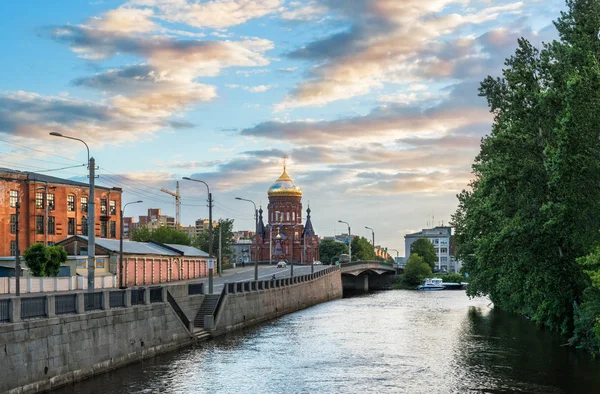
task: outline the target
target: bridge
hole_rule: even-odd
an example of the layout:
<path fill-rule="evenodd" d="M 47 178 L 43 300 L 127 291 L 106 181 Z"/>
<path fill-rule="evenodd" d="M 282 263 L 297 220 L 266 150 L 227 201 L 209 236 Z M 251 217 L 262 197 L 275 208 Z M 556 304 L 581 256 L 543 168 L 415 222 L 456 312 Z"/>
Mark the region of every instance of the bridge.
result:
<path fill-rule="evenodd" d="M 376 261 L 356 261 L 354 262 L 342 263 L 341 266 L 343 289 L 348 290 L 367 291 L 388 288 L 395 279 L 396 271 L 392 264 Z"/>

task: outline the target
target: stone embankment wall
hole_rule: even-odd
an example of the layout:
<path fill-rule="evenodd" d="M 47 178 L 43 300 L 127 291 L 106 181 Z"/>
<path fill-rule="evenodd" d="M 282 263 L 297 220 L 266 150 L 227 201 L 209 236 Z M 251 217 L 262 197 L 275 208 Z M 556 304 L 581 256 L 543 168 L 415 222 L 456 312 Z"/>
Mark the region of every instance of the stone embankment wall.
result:
<path fill-rule="evenodd" d="M 150 300 L 148 287 L 143 304 L 123 307 L 111 309 L 105 307 L 110 294 L 104 294 L 103 310 L 83 312 L 83 297 L 78 295 L 80 313 L 55 316 L 55 311 L 47 312 L 48 317 L 17 322 L 0 324 L 0 370 L 2 374 L 0 381 L 0 393 L 31 393 L 47 390 L 101 373 L 189 344 L 195 340 L 188 327 L 183 324 L 167 300 L 167 289 L 189 320 L 193 321 L 195 315 L 204 298 L 203 294 L 188 296 L 188 284 L 164 286 L 159 299 Z M 47 301 L 45 310 L 54 309 L 54 305 Z M 50 295 L 49 300 L 55 299 Z"/>
<path fill-rule="evenodd" d="M 324 302 L 342 297 L 342 286 L 341 273 L 338 269 L 328 273 L 323 271 L 321 276 L 311 280 L 301 281 L 296 278 L 292 281 L 299 281 L 290 284 L 288 278 L 284 286 L 260 289 L 261 286 L 256 286 L 259 290 L 239 292 L 230 292 L 224 295 L 221 306 L 215 320 L 215 328 L 212 335 L 218 335 L 243 328 L 312 306 Z"/>

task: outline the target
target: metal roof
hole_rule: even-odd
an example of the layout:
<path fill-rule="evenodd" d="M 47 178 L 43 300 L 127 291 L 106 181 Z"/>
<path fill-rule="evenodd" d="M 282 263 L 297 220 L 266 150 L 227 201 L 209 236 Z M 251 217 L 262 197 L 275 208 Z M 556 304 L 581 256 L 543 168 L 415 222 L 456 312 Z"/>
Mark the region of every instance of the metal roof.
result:
<path fill-rule="evenodd" d="M 164 244 L 169 247 L 177 250 L 183 253 L 184 256 L 206 257 L 210 256 L 209 255 L 209 254 L 201 250 L 194 247 L 190 246 L 175 244 Z"/>
<path fill-rule="evenodd" d="M 173 256 L 180 256 L 181 254 L 153 243 L 148 242 L 140 242 L 125 240 L 123 242 L 123 253 L 126 254 L 160 255 Z M 120 241 L 117 239 L 113 239 L 95 238 L 96 245 L 112 252 L 120 252 Z M 61 244 L 72 238 L 76 237 L 88 241 L 88 236 L 76 235 L 60 242 L 59 244 Z M 175 245 L 180 247 L 182 245 Z"/>

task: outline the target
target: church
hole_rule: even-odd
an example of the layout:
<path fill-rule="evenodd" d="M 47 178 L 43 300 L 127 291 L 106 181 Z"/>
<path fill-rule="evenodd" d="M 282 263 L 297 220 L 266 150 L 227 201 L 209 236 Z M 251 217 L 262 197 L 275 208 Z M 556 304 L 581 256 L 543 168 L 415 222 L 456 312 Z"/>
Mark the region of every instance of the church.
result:
<path fill-rule="evenodd" d="M 257 230 L 257 245 L 253 245 L 254 255 L 258 255 L 259 261 L 270 261 L 274 262 L 283 261 L 292 262 L 296 264 L 309 264 L 320 259 L 318 247 L 319 239 L 315 233 L 311 221 L 311 211 L 309 206 L 306 212 L 306 225 L 302 224 L 302 190 L 296 185 L 291 177 L 286 173 L 286 157 L 284 156 L 283 173 L 268 190 L 267 224 L 265 226 L 262 207 L 260 206 Z"/>

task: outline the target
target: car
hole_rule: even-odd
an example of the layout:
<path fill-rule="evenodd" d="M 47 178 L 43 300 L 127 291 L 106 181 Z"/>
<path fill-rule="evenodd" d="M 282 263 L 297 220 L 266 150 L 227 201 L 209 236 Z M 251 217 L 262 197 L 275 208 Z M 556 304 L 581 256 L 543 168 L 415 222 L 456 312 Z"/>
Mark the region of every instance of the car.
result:
<path fill-rule="evenodd" d="M 279 263 L 278 261 L 277 268 L 286 268 L 287 266 L 286 262 L 284 261 L 280 261 Z"/>
<path fill-rule="evenodd" d="M 322 262 L 317 260 L 318 261 L 314 261 L 313 264 L 314 265 L 322 265 Z"/>

